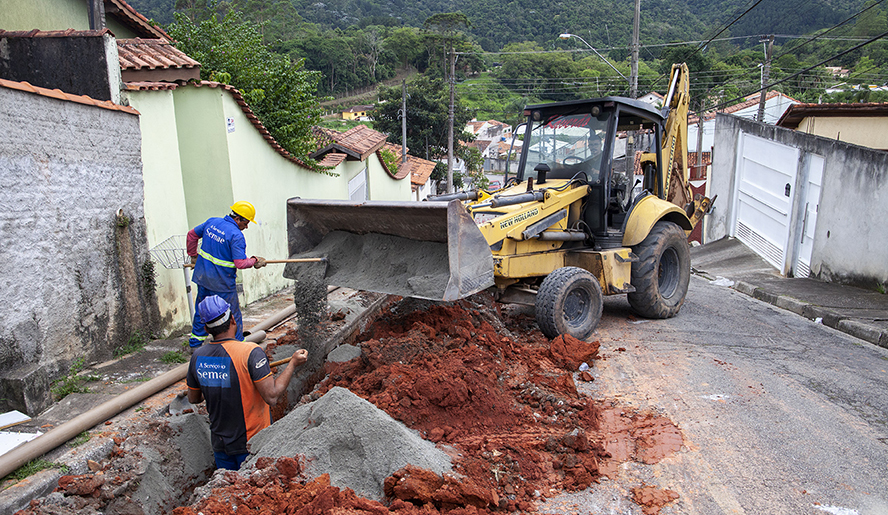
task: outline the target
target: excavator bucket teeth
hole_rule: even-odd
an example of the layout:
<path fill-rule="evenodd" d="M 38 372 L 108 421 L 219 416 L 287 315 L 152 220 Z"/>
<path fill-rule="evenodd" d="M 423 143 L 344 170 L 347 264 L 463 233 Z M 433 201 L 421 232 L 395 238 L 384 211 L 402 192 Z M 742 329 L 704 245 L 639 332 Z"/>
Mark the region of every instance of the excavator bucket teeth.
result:
<path fill-rule="evenodd" d="M 469 214 L 459 201 L 441 202 L 408 202 L 313 200 L 295 198 L 288 201 L 288 241 L 290 258 L 323 257 L 327 259 L 325 283 L 356 289 L 424 299 L 450 301 L 463 298 L 493 285 L 493 258 L 488 244 Z M 317 264 L 291 263 L 286 266 L 283 276 L 297 280 L 318 271 Z"/>

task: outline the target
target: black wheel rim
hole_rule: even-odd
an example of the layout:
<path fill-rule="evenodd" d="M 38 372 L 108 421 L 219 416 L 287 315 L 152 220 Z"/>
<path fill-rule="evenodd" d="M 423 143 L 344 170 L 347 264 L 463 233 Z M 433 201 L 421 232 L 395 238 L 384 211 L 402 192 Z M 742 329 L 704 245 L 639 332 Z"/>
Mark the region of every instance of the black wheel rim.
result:
<path fill-rule="evenodd" d="M 563 310 L 563 316 L 566 323 L 571 327 L 581 326 L 585 321 L 588 318 L 591 304 L 591 294 L 584 288 L 575 288 L 570 291 L 565 299 Z"/>
<path fill-rule="evenodd" d="M 665 250 L 660 259 L 658 271 L 658 283 L 660 295 L 665 298 L 669 298 L 673 296 L 678 288 L 679 278 L 679 258 L 677 252 L 672 246 Z"/>

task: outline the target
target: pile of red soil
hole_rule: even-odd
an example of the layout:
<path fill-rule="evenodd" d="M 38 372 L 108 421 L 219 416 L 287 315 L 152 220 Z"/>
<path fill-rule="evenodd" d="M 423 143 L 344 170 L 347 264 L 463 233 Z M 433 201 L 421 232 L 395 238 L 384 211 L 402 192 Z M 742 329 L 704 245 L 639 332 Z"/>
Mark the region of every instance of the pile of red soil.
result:
<path fill-rule="evenodd" d="M 591 399 L 578 394 L 573 374 L 583 361 L 592 366 L 598 354 L 598 342 L 583 342 L 567 336 L 549 342 L 538 330 L 531 316 L 501 312 L 489 295 L 482 294 L 451 304 L 435 304 L 408 298 L 392 305 L 353 342 L 362 348 L 362 357 L 346 363 L 326 364 L 326 375 L 308 398 L 315 399 L 334 386 L 344 386 L 434 442 L 452 456 L 456 475 L 443 477 L 407 466 L 385 480 L 387 505 L 357 497 L 351 490 L 332 487 L 326 475 L 312 480 L 303 477 L 301 465 L 294 458 L 266 459 L 250 474 L 227 473 L 214 475 L 211 495 L 190 507 L 177 508 L 174 514 L 271 513 L 317 514 L 326 513 L 396 513 L 404 515 L 443 512 L 453 514 L 535 510 L 535 503 L 564 490 L 575 491 L 587 488 L 604 476 L 614 476 L 620 463 L 630 460 L 653 464 L 682 447 L 681 433 L 671 421 L 655 414 L 635 411 L 604 400 Z M 634 499 L 650 514 L 678 497 L 674 492 L 645 486 L 634 492 Z"/>

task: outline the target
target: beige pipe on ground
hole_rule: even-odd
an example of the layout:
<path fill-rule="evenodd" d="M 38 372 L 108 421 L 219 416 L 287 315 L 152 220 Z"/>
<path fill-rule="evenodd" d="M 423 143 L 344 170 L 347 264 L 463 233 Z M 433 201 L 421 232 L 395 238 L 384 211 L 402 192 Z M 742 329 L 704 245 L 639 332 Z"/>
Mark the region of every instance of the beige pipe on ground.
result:
<path fill-rule="evenodd" d="M 81 433 L 105 421 L 132 406 L 185 378 L 189 365 L 186 363 L 175 368 L 84 413 L 52 429 L 40 436 L 13 449 L 0 457 L 0 478 L 3 478 L 31 460 L 41 456 L 72 439 Z M 260 342 L 266 338 L 265 330 L 273 326 L 295 313 L 295 305 L 291 305 L 252 327 L 245 341 Z"/>

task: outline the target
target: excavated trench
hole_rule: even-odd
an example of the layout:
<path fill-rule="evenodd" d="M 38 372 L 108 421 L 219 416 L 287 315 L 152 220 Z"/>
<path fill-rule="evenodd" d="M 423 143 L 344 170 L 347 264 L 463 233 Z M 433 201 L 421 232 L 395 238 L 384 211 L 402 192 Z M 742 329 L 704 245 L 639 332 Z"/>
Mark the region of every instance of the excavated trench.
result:
<path fill-rule="evenodd" d="M 614 477 L 622 462 L 656 463 L 682 447 L 681 430 L 662 416 L 579 394 L 575 382 L 593 380 L 590 372 L 577 372 L 583 362 L 594 367 L 599 344 L 561 337 L 549 342 L 539 331 L 531 315 L 505 308 L 483 293 L 455 303 L 434 303 L 407 298 L 389 304 L 374 320 L 335 352 L 340 361 L 318 362 L 317 371 L 301 383 L 308 393 L 274 409 L 281 419 L 251 440 L 251 456 L 239 472 L 214 471 L 204 410 L 174 416 L 156 414 L 142 429 L 117 438 L 111 455 L 84 474 L 63 477 L 54 493 L 34 501 L 22 514 L 148 514 L 209 515 L 227 513 L 446 513 L 533 512 L 539 502 L 560 492 L 592 488 L 604 476 Z M 323 343 L 324 327 L 335 314 L 325 316 L 304 339 L 293 329 L 268 347 L 273 360 L 286 357 L 296 345 L 318 348 Z M 678 498 L 674 492 L 647 487 L 634 495 L 645 513 L 658 513 L 661 506 Z"/>

